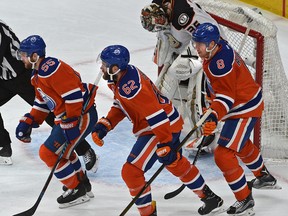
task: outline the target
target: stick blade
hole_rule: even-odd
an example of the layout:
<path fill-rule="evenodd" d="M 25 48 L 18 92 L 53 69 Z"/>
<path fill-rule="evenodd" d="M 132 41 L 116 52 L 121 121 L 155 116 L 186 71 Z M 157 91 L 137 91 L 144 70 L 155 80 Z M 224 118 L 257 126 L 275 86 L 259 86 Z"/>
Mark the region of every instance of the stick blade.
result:
<path fill-rule="evenodd" d="M 34 214 L 36 210 L 35 206 L 33 206 L 33 207 L 23 212 L 13 215 L 14 216 L 30 216 L 34 215 Z"/>
<path fill-rule="evenodd" d="M 176 196 L 183 191 L 186 186 L 183 184 L 182 183 L 181 187 L 180 187 L 174 191 L 170 192 L 166 194 L 165 193 L 164 199 L 170 199 Z"/>

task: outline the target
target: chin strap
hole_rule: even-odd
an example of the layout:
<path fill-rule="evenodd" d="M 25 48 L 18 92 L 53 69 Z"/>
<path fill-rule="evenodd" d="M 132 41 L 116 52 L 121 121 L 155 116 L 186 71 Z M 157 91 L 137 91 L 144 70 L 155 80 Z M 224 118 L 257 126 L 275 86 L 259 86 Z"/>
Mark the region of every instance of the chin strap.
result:
<path fill-rule="evenodd" d="M 213 51 L 217 46 L 217 44 L 215 44 L 213 48 L 209 50 L 207 46 L 206 48 L 206 52 L 210 53 L 209 54 L 209 57 L 206 59 L 210 59 Z"/>
<path fill-rule="evenodd" d="M 30 57 L 28 57 L 28 61 L 32 64 L 32 69 L 35 69 L 35 65 L 39 59 L 39 55 L 37 55 L 37 57 L 36 61 L 32 62 Z"/>
<path fill-rule="evenodd" d="M 121 70 L 119 69 L 113 74 L 114 73 L 110 73 L 110 68 L 107 68 L 107 72 L 110 76 L 110 80 L 113 80 L 113 76 L 119 73 Z"/>

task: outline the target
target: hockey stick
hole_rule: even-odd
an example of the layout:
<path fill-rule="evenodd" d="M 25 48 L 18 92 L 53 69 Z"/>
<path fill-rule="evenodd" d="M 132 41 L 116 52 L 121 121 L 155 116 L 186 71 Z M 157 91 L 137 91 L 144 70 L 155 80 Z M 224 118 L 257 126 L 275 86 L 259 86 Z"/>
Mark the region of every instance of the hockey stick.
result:
<path fill-rule="evenodd" d="M 164 168 L 165 166 L 166 165 L 162 164 L 149 180 L 146 183 L 136 196 L 135 196 L 127 206 L 121 213 L 120 216 L 124 216 L 136 201 L 154 180 L 161 172 Z M 193 134 L 204 122 L 207 118 L 212 112 L 212 109 L 208 109 L 201 119 L 200 119 L 192 129 L 185 137 L 181 142 L 176 150 L 177 151 L 179 151 L 183 146 L 186 142 Z"/>
<path fill-rule="evenodd" d="M 253 20 L 249 15 L 247 15 L 243 9 L 244 8 L 239 7 L 238 9 L 237 7 L 237 13 L 241 14 L 245 16 L 247 25 L 246 30 L 244 34 L 244 36 L 241 41 L 239 47 L 238 52 L 241 56 L 241 53 L 243 49 L 245 42 L 248 36 L 251 29 L 251 25 L 250 25 Z"/>
<path fill-rule="evenodd" d="M 198 147 L 197 153 L 196 154 L 192 163 L 192 165 L 195 165 L 200 155 L 201 150 L 205 143 L 211 143 L 213 141 L 214 137 L 215 136 L 206 136 L 206 137 L 204 136 L 199 146 Z M 185 184 L 182 184 L 179 188 L 174 191 L 170 192 L 166 194 L 165 193 L 164 199 L 170 199 L 176 196 L 183 191 L 186 186 Z"/>
<path fill-rule="evenodd" d="M 52 168 L 48 177 L 37 199 L 34 205 L 29 209 L 23 212 L 13 215 L 14 216 L 33 216 L 36 211 L 49 185 L 55 171 L 66 150 L 69 144 L 69 142 L 65 142 L 63 146 L 63 148 L 57 159 L 57 160 Z M 96 87 L 98 84 L 101 78 L 102 74 L 100 71 L 99 73 L 90 92 L 87 100 L 83 106 L 81 115 L 83 115 L 85 111 L 85 110 L 88 105 L 90 101 L 91 97 L 96 89 Z"/>

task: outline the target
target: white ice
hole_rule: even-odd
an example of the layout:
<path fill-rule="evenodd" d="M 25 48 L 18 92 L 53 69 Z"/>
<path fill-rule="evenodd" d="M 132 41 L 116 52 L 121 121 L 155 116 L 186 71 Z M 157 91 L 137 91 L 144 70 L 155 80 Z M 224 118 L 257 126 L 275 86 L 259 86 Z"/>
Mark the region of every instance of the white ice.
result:
<path fill-rule="evenodd" d="M 84 0 L 80 1 L 72 0 L 0 0 L 0 19 L 4 20 L 14 31 L 21 40 L 32 34 L 39 34 L 44 38 L 47 44 L 47 51 L 48 55 L 60 58 L 80 72 L 84 81 L 93 82 L 99 69 L 95 62 L 97 55 L 105 46 L 113 44 L 121 44 L 127 46 L 131 52 L 131 63 L 136 65 L 155 81 L 156 77 L 156 67 L 151 60 L 156 38 L 155 34 L 145 31 L 141 26 L 139 16 L 142 7 L 150 2 L 150 0 L 139 1 L 127 0 Z M 56 199 L 62 192 L 60 182 L 53 178 L 35 214 L 41 216 L 74 216 L 78 215 L 89 216 L 110 216 L 119 215 L 131 200 L 129 193 L 121 177 L 121 168 L 135 139 L 131 132 L 131 126 L 128 121 L 124 121 L 105 138 L 105 145 L 101 148 L 93 144 L 90 135 L 87 139 L 101 158 L 99 171 L 95 174 L 87 173 L 92 183 L 95 198 L 85 204 L 65 209 L 59 209 Z M 0 216 L 10 216 L 28 209 L 34 204 L 49 174 L 49 170 L 40 159 L 38 155 L 38 149 L 48 135 L 50 130 L 49 126 L 44 123 L 40 128 L 33 131 L 31 144 L 23 144 L 16 139 L 14 133 L 20 117 L 30 110 L 30 106 L 17 96 L 16 96 L 0 109 L 6 127 L 10 132 L 13 150 L 13 166 L 0 166 Z M 203 203 L 187 188 L 178 196 L 170 200 L 164 200 L 163 196 L 182 184 L 177 179 L 164 170 L 152 184 L 153 199 L 157 200 L 158 215 L 173 216 L 198 215 L 197 210 Z M 282 216 L 287 215 L 288 207 L 288 185 L 287 162 L 279 162 L 267 161 L 266 165 L 284 189 L 277 191 L 254 190 L 253 194 L 256 203 L 255 208 L 256 215 L 267 216 L 273 215 Z M 234 203 L 235 199 L 221 173 L 214 163 L 211 155 L 199 159 L 197 164 L 210 187 L 223 198 L 227 207 Z M 281 55 L 287 73 L 288 71 L 288 46 L 287 42 L 288 30 L 288 20 L 264 11 L 263 15 L 272 19 L 279 29 L 278 36 Z M 99 117 L 106 115 L 111 105 L 112 94 L 102 79 L 96 99 L 98 107 Z M 126 215 L 138 215 L 137 209 L 133 205 Z M 161 164 L 156 163 L 154 167 L 147 175 L 147 180 Z M 251 172 L 247 171 L 248 180 L 252 178 Z"/>

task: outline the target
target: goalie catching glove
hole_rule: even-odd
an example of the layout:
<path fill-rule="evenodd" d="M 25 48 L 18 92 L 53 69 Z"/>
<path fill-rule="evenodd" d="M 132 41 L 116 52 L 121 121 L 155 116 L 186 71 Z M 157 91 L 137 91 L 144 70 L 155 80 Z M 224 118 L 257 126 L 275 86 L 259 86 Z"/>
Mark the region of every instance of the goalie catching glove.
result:
<path fill-rule="evenodd" d="M 16 138 L 25 143 L 30 143 L 31 141 L 31 137 L 30 137 L 32 130 L 32 128 L 38 128 L 39 126 L 40 125 L 35 122 L 34 123 L 34 118 L 30 113 L 26 113 L 20 120 L 18 125 L 16 129 Z"/>
<path fill-rule="evenodd" d="M 204 136 L 208 136 L 214 133 L 215 129 L 217 128 L 218 120 L 217 116 L 218 116 L 216 112 L 213 110 L 211 114 L 208 116 L 206 120 L 202 126 L 203 134 Z M 204 111 L 204 115 L 205 113 L 207 111 Z"/>
<path fill-rule="evenodd" d="M 174 70 L 175 72 L 175 77 L 179 80 L 186 80 L 195 75 L 202 68 L 202 64 L 199 60 L 191 58 L 184 57 L 178 56 L 180 57 L 177 57 L 175 61 L 174 61 L 169 69 L 170 70 Z"/>
<path fill-rule="evenodd" d="M 104 145 L 104 141 L 102 140 L 112 128 L 112 126 L 110 122 L 107 118 L 102 117 L 97 123 L 92 131 L 92 138 L 95 144 L 96 144 L 101 147 L 102 146 Z"/>

